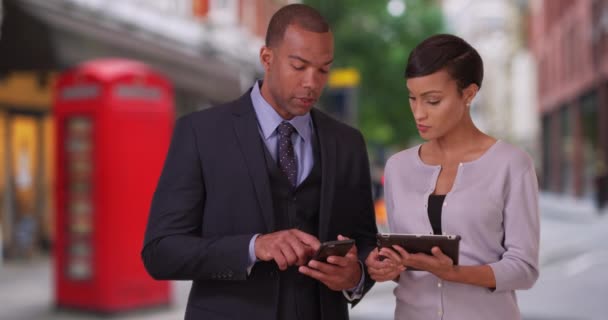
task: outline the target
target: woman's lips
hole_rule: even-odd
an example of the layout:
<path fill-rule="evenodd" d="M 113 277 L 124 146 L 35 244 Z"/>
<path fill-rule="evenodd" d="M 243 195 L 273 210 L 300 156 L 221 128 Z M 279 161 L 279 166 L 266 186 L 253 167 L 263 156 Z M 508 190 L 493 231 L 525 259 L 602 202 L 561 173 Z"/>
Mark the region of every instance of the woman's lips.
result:
<path fill-rule="evenodd" d="M 420 125 L 422 124 L 417 124 L 417 129 L 421 132 L 423 133 L 427 131 L 431 128 L 430 126 Z"/>

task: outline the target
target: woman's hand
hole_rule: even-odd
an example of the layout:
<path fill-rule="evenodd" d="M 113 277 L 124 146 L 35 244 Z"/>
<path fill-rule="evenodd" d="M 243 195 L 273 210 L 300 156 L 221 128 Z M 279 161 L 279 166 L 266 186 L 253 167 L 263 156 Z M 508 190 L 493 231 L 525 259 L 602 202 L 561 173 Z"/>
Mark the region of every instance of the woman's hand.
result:
<path fill-rule="evenodd" d="M 382 248 L 379 253 L 379 255 L 387 257 L 392 261 L 400 265 L 430 272 L 431 273 L 444 280 L 449 280 L 455 269 L 452 259 L 447 256 L 437 247 L 433 247 L 431 251 L 433 256 L 422 253 L 410 254 L 401 247 L 397 245 L 393 245 L 394 250 L 387 248 Z"/>
<path fill-rule="evenodd" d="M 392 280 L 396 280 L 400 273 L 406 269 L 404 265 L 399 263 L 398 260 L 393 260 L 386 258 L 381 261 L 379 252 L 377 248 L 371 251 L 365 262 L 367 267 L 368 273 L 372 279 L 378 282 L 382 282 Z"/>

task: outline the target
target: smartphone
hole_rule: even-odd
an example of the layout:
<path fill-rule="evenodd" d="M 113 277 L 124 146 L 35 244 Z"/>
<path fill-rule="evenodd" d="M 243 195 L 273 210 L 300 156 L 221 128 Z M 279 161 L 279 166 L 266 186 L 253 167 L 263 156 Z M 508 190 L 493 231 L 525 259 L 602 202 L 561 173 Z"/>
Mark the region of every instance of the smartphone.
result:
<path fill-rule="evenodd" d="M 324 242 L 321 245 L 319 249 L 313 256 L 311 259 L 314 260 L 325 262 L 329 256 L 340 256 L 342 257 L 346 255 L 353 246 L 355 244 L 355 240 L 350 239 L 346 240 L 340 240 Z"/>

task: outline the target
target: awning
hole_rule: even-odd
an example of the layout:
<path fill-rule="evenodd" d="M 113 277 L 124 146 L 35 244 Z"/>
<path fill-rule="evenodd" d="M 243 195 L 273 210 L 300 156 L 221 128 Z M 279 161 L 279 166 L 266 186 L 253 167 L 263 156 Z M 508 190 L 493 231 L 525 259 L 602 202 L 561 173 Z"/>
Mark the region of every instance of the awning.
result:
<path fill-rule="evenodd" d="M 191 47 L 131 28 L 127 25 L 112 23 L 101 17 L 93 16 L 75 6 L 67 6 L 61 1 L 13 0 L 4 0 L 4 19 L 0 37 L 0 72 L 9 72 L 13 70 L 61 70 L 73 66 L 86 60 L 103 57 L 125 57 L 145 62 L 169 78 L 176 89 L 189 92 L 212 102 L 227 101 L 240 95 L 244 89 L 250 85 L 257 73 L 256 67 L 227 62 L 211 47 Z"/>

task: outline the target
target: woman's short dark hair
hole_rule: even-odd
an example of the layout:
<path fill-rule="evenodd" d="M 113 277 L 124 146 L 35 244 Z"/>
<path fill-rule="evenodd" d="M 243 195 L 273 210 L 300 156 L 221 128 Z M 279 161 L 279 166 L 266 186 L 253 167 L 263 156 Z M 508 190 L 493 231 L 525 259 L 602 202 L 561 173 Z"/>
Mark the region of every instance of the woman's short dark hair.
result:
<path fill-rule="evenodd" d="M 480 87 L 483 79 L 483 63 L 481 58 L 477 51 L 469 44 L 459 37 L 447 34 L 437 34 L 426 39 L 416 46 L 409 56 L 405 73 L 405 78 L 411 78 L 429 75 L 438 71 L 445 69 L 457 83 L 458 87 L 460 91 L 466 88 L 473 83 Z"/>

